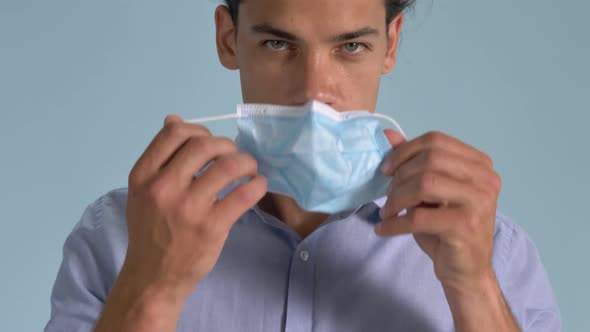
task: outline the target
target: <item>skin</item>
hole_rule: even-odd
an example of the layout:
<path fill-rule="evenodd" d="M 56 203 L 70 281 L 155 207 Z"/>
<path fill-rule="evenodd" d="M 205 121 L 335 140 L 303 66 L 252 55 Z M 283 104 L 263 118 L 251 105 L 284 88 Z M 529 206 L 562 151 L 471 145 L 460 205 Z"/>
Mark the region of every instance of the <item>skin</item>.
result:
<path fill-rule="evenodd" d="M 231 228 L 240 216 L 256 204 L 286 223 L 304 237 L 314 231 L 328 215 L 303 211 L 291 198 L 267 193 L 266 179 L 256 174 L 257 164 L 251 156 L 238 152 L 235 144 L 226 138 L 214 137 L 204 126 L 185 124 L 179 117 L 172 115 L 166 118 L 164 125 L 130 172 L 127 214 L 129 246 L 124 265 L 108 297 L 94 331 L 174 331 L 184 302 L 194 288 L 213 268 Z M 216 43 L 220 61 L 226 68 L 240 71 L 244 102 L 299 105 L 316 98 L 340 111 L 354 109 L 375 110 L 381 76 L 394 70 L 403 15 L 393 19 L 387 30 L 383 0 L 247 0 L 241 5 L 237 27 L 227 9 L 221 5 L 216 11 Z M 443 133 L 431 132 L 409 141 L 389 129 L 385 133 L 395 150 L 384 162 L 382 172 L 392 178 L 387 202 L 382 211 L 382 220 L 374 229 L 378 235 L 388 237 L 412 233 L 420 248 L 433 260 L 434 271 L 442 285 L 454 319 L 456 331 L 520 331 L 500 289 L 491 265 L 496 205 L 501 183 L 490 158 L 481 151 Z M 230 183 L 247 175 L 254 177 L 219 202 L 214 196 Z M 211 160 L 216 160 L 198 179 L 192 176 Z M 350 32 L 362 32 L 360 36 L 351 36 Z"/>
<path fill-rule="evenodd" d="M 217 25 L 217 45 L 220 61 L 228 69 L 239 70 L 244 103 L 266 103 L 286 105 L 300 105 L 312 99 L 320 100 L 338 110 L 364 109 L 375 110 L 381 76 L 392 71 L 395 65 L 400 30 L 403 22 L 403 16 L 398 17 L 388 26 L 391 33 L 387 32 L 384 3 L 380 0 L 368 1 L 348 1 L 344 7 L 340 1 L 246 1 L 241 5 L 237 29 L 224 7 L 218 8 L 215 16 Z M 311 213 L 303 210 L 290 197 L 268 193 L 259 204 L 262 209 L 284 221 L 303 237 L 307 236 L 329 216 L 321 213 Z M 364 36 L 357 38 L 343 38 L 354 32 L 364 32 Z M 285 38 L 280 32 L 288 32 L 289 38 Z M 277 41 L 274 45 L 264 44 L 269 41 Z"/>

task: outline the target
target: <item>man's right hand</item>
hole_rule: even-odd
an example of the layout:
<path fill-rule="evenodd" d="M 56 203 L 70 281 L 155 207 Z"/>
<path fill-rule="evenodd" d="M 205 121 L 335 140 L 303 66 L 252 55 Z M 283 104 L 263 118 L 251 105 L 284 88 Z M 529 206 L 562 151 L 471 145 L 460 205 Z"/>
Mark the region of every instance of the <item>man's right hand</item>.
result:
<path fill-rule="evenodd" d="M 103 327 L 112 331 L 119 327 L 126 330 L 173 330 L 184 301 L 197 284 L 211 271 L 217 260 L 233 224 L 265 195 L 267 189 L 265 178 L 257 174 L 257 163 L 252 156 L 239 152 L 234 142 L 227 138 L 214 136 L 203 126 L 185 123 L 178 116 L 168 116 L 162 129 L 156 136 L 130 172 L 126 215 L 129 235 L 129 241 L 126 259 L 118 278 L 106 302 L 102 317 L 96 327 L 97 332 Z M 252 177 L 249 181 L 241 184 L 220 200 L 216 197 L 222 190 L 235 181 L 245 177 Z M 156 322 L 150 321 L 151 314 L 157 314 L 163 320 L 161 308 L 169 308 L 172 319 Z M 212 165 L 197 177 L 195 175 L 212 160 Z"/>

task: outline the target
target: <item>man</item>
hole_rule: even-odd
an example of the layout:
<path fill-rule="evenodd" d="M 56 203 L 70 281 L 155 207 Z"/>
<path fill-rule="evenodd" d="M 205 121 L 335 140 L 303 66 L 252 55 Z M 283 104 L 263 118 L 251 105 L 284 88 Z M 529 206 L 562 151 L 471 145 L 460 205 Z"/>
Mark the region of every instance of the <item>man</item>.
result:
<path fill-rule="evenodd" d="M 215 137 L 203 126 L 188 124 L 172 114 L 135 165 L 129 175 L 129 189 L 114 190 L 90 205 L 64 245 L 64 256 L 52 296 L 52 315 L 45 331 L 495 331 L 559 331 L 560 314 L 546 274 L 534 245 L 520 228 L 495 212 L 501 183 L 490 158 L 478 150 L 443 133 L 431 132 L 409 141 L 389 129 L 386 134 L 394 150 L 383 163 L 382 173 L 392 178 L 387 197 L 332 215 L 303 210 L 292 198 L 267 192 L 267 180 L 258 173 L 257 161 L 227 138 Z M 404 10 L 412 1 L 378 0 L 232 0 L 215 10 L 217 51 L 223 67 L 240 71 L 244 102 L 301 106 L 310 100 L 318 100 L 338 110 L 375 109 L 380 77 L 394 69 Z M 250 178 L 218 201 L 217 194 L 236 180 Z M 214 163 L 198 176 L 194 175 L 213 159 Z"/>

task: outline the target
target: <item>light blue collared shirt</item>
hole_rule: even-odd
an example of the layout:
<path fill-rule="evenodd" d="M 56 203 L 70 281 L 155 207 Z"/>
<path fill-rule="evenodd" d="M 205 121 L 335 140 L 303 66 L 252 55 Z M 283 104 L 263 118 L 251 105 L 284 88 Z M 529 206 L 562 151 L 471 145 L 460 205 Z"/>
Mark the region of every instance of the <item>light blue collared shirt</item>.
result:
<path fill-rule="evenodd" d="M 221 255 L 213 270 L 194 290 L 185 303 L 177 327 L 177 331 L 238 331 L 337 332 L 382 331 L 454 331 L 452 316 L 441 285 L 434 274 L 432 262 L 417 245 L 411 235 L 383 239 L 374 234 L 373 227 L 378 220 L 379 208 L 386 202 L 383 198 L 350 211 L 334 215 L 304 240 L 284 223 L 255 207 L 242 216 L 232 229 Z M 108 193 L 89 206 L 64 244 L 63 259 L 51 296 L 51 317 L 44 332 L 91 331 L 102 310 L 103 304 L 123 264 L 127 247 L 127 231 L 125 217 L 127 189 L 120 189 Z M 498 213 L 495 226 L 493 265 L 501 287 L 510 306 L 523 331 L 561 331 L 560 312 L 546 273 L 535 246 L 520 227 Z"/>

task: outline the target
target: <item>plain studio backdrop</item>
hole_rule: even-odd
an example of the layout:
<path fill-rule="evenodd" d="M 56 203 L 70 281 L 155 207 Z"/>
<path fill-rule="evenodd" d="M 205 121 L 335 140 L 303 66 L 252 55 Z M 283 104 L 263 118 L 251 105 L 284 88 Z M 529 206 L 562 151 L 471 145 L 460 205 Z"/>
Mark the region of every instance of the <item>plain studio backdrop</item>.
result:
<path fill-rule="evenodd" d="M 126 186 L 129 170 L 161 125 L 166 114 L 176 113 L 186 118 L 232 113 L 241 100 L 238 73 L 225 70 L 218 63 L 215 49 L 213 13 L 218 0 L 140 1 L 0 0 L 0 327 L 1 331 L 40 331 L 49 317 L 49 296 L 60 263 L 62 244 L 88 204 L 113 188 Z M 590 292 L 588 190 L 590 183 L 589 114 L 590 2 L 580 0 L 554 1 L 545 0 L 495 1 L 418 0 L 417 10 L 407 16 L 397 66 L 393 73 L 383 78 L 378 111 L 396 118 L 411 138 L 432 130 L 444 131 L 471 144 L 491 155 L 504 182 L 498 208 L 525 228 L 538 247 L 561 306 L 564 331 L 590 331 L 588 319 Z M 216 134 L 235 136 L 235 120 L 210 125 Z"/>

